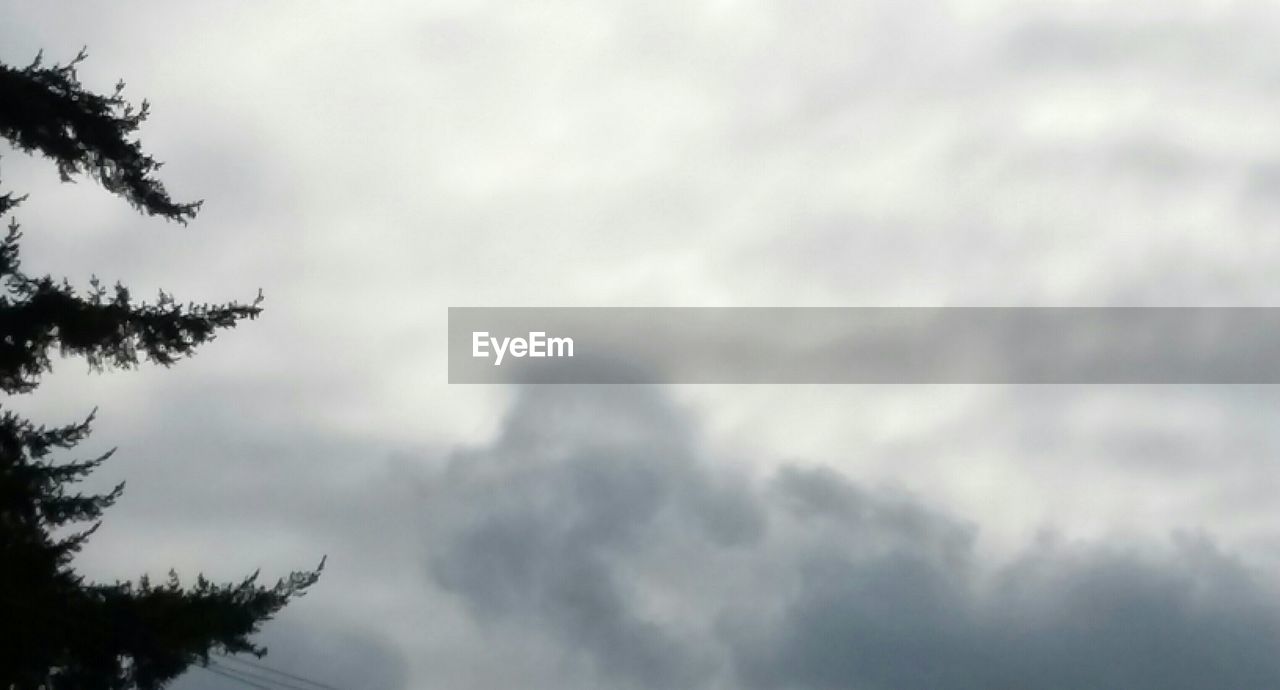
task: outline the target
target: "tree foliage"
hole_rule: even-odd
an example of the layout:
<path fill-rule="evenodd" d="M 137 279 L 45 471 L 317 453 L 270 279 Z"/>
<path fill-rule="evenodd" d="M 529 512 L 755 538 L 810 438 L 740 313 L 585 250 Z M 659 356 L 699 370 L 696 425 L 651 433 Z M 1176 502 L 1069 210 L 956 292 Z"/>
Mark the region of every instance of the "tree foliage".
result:
<path fill-rule="evenodd" d="M 96 179 L 109 191 L 122 197 L 142 212 L 184 223 L 196 215 L 202 202 L 179 203 L 172 200 L 154 174 L 162 164 L 143 152 L 139 140 L 130 138 L 149 115 L 149 105 L 145 100 L 137 108 L 123 98 L 124 82 L 120 81 L 109 96 L 85 90 L 77 78 L 76 68 L 88 56 L 82 51 L 67 64 L 45 66 L 40 55 L 26 68 L 0 66 L 0 135 L 21 151 L 45 156 L 54 162 L 63 180 L 70 181 L 78 174 L 86 174 Z"/>
<path fill-rule="evenodd" d="M 122 495 L 123 483 L 106 493 L 83 494 L 73 486 L 99 467 L 114 451 L 79 461 L 54 458 L 87 438 L 93 419 L 46 428 L 0 406 L 0 688 L 74 690 L 159 689 L 194 663 L 207 663 L 212 652 L 265 654 L 249 640 L 261 624 L 316 581 L 321 570 L 295 572 L 271 585 L 259 585 L 257 572 L 234 583 L 212 583 L 202 576 L 185 586 L 173 571 L 162 584 L 143 576 L 135 582 L 89 583 L 73 569 L 73 557 L 97 528 L 102 514 Z M 219 331 L 259 315 L 261 295 L 252 303 L 182 304 L 163 291 L 154 302 L 138 302 L 122 284 L 109 289 L 95 278 L 87 291 L 77 291 L 69 281 L 25 274 L 19 259 L 20 228 L 12 219 L 0 246 L 0 390 L 9 395 L 32 393 L 58 357 L 78 356 L 97 369 L 134 367 L 145 361 L 168 366 L 190 355 Z M 122 97 L 123 83 L 109 95 L 96 94 L 82 87 L 74 69 L 85 57 L 83 52 L 68 64 L 46 66 L 38 59 L 23 69 L 0 65 L 0 135 L 19 150 L 52 159 L 64 181 L 81 174 L 92 177 L 144 213 L 184 223 L 196 216 L 200 203 L 175 203 L 153 174 L 160 166 L 132 136 L 147 116 L 146 103 L 136 109 Z M 23 198 L 0 194 L 0 216 L 10 215 Z"/>

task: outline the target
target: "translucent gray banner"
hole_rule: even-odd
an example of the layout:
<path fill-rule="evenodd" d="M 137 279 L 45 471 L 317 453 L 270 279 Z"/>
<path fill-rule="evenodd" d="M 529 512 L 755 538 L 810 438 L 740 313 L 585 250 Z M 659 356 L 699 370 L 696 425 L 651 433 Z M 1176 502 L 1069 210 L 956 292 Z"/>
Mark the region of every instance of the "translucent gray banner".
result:
<path fill-rule="evenodd" d="M 1280 308 L 449 308 L 449 383 L 1280 383 Z"/>

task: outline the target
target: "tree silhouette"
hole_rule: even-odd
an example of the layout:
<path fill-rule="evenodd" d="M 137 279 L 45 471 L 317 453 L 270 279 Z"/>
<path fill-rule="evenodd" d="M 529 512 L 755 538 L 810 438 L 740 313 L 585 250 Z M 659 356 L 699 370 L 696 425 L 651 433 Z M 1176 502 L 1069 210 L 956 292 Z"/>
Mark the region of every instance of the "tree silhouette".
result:
<path fill-rule="evenodd" d="M 321 570 L 294 572 L 270 586 L 258 585 L 256 573 L 234 583 L 216 584 L 202 577 L 185 587 L 172 571 L 162 584 L 141 576 L 137 582 L 89 583 L 72 568 L 72 558 L 98 526 L 101 514 L 123 493 L 123 483 L 104 495 L 76 493 L 72 485 L 93 471 L 113 453 L 81 461 L 57 461 L 51 456 L 78 445 L 90 432 L 93 415 L 78 423 L 48 429 L 0 408 L 0 688 L 74 690 L 160 688 L 194 663 L 207 663 L 212 652 L 265 654 L 249 640 L 261 624 L 316 581 Z M 216 332 L 258 315 L 261 295 L 253 303 L 181 304 L 163 292 L 153 303 L 136 302 L 122 284 L 109 289 L 93 278 L 88 291 L 77 291 L 68 281 L 24 274 L 19 259 L 20 228 L 12 219 L 0 245 L 0 390 L 7 394 L 29 393 L 52 367 L 52 354 L 83 357 L 95 369 L 135 367 L 145 360 L 168 367 L 214 338 Z M 78 80 L 75 67 L 86 57 L 83 51 L 68 64 L 44 66 L 39 58 L 22 69 L 0 64 L 0 135 L 21 151 L 51 159 L 64 180 L 88 175 L 142 212 L 184 224 L 196 215 L 200 203 L 175 203 L 154 175 L 160 164 L 144 152 L 133 134 L 147 117 L 147 104 L 136 109 L 122 98 L 123 82 L 108 96 L 87 91 Z M 10 214 L 23 198 L 0 194 L 0 217 Z"/>

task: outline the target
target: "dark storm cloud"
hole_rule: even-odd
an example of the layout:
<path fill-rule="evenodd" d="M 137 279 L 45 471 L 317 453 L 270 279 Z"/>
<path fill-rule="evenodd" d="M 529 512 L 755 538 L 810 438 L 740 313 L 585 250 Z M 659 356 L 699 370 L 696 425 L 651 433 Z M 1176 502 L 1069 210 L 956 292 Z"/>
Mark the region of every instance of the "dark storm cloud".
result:
<path fill-rule="evenodd" d="M 731 632 L 739 674 L 748 686 L 763 688 L 931 688 L 953 690 L 1008 687 L 1047 690 L 1075 688 L 1188 689 L 1271 686 L 1280 681 L 1280 664 L 1273 651 L 1280 642 L 1280 613 L 1271 590 L 1258 585 L 1242 567 L 1207 544 L 1192 541 L 1156 559 L 1104 548 L 1087 548 L 1079 552 L 1040 546 L 996 576 L 984 592 L 969 569 L 926 557 L 909 546 L 897 553 L 867 560 L 850 559 L 837 554 L 816 555 L 796 564 L 803 584 L 777 620 L 743 622 Z"/>
<path fill-rule="evenodd" d="M 427 499 L 429 571 L 433 582 L 454 594 L 483 626 L 556 641 L 565 659 L 590 661 L 603 687 L 718 687 L 717 682 L 754 688 L 837 689 L 1160 688 L 1266 687 L 1280 683 L 1280 610 L 1273 590 L 1257 581 L 1248 566 L 1219 551 L 1207 538 L 1175 537 L 1170 544 L 1068 544 L 1046 538 L 1006 564 L 984 564 L 974 549 L 975 530 L 904 495 L 861 487 L 828 469 L 785 468 L 762 486 L 752 486 L 737 469 L 702 459 L 689 423 L 652 389 L 525 387 L 494 445 L 457 455 Z M 666 610 L 652 600 L 680 602 Z"/>
<path fill-rule="evenodd" d="M 637 595 L 616 565 L 679 530 L 699 534 L 710 548 L 727 548 L 757 539 L 761 527 L 756 505 L 735 486 L 718 484 L 719 478 L 697 464 L 687 423 L 651 389 L 637 387 L 626 393 L 604 388 L 568 394 L 545 388 L 528 389 L 508 417 L 504 431 L 492 448 L 458 456 L 427 504 L 433 506 L 430 521 L 446 523 L 440 541 L 432 541 L 430 569 L 434 581 L 459 596 L 482 623 L 521 625 L 529 635 L 555 636 L 568 649 L 585 653 L 607 677 L 645 687 L 700 687 L 710 675 L 712 658 L 687 632 L 649 619 L 637 607 Z"/>

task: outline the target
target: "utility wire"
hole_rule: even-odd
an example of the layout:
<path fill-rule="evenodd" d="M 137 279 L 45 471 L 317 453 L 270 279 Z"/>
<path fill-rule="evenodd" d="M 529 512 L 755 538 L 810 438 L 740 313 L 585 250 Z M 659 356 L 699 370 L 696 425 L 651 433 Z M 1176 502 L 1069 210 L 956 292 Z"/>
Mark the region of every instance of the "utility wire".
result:
<path fill-rule="evenodd" d="M 211 666 L 245 680 L 266 686 L 274 690 L 313 690 L 305 686 L 296 685 L 258 673 L 226 665 L 215 661 L 211 661 Z"/>
<path fill-rule="evenodd" d="M 227 665 L 218 661 L 211 660 L 210 665 L 227 672 L 236 674 L 252 680 L 258 682 L 265 684 L 273 688 L 279 688 L 285 690 L 314 690 L 314 688 L 308 686 L 296 684 L 277 678 L 266 675 L 262 673 Z"/>
<path fill-rule="evenodd" d="M 271 687 L 248 680 L 239 677 L 219 670 L 210 666 L 198 665 L 195 667 L 220 676 L 231 679 L 246 686 L 256 688 L 260 690 L 273 690 Z"/>
<path fill-rule="evenodd" d="M 264 663 L 223 653 L 218 655 L 227 661 L 231 661 L 248 666 L 261 671 L 281 676 L 325 690 L 340 690 L 339 688 L 295 674 L 274 668 Z M 310 690 L 304 688 L 298 690 Z"/>

